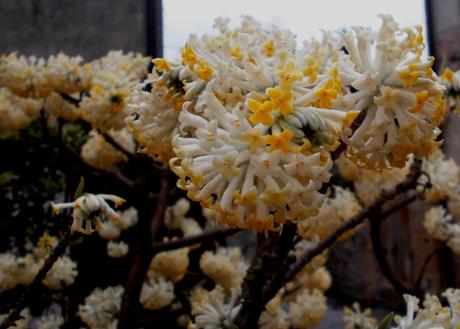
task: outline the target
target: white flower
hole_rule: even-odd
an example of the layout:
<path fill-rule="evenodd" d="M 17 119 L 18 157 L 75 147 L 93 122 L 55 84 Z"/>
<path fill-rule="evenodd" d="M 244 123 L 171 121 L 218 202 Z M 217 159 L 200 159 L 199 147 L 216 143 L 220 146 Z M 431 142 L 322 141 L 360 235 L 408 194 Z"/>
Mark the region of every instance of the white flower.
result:
<path fill-rule="evenodd" d="M 174 286 L 172 282 L 165 278 L 161 276 L 156 276 L 151 278 L 143 284 L 141 293 L 140 297 L 140 301 L 145 308 L 153 310 L 160 309 L 167 306 L 171 304 L 175 296 L 174 293 Z"/>
<path fill-rule="evenodd" d="M 0 133 L 14 132 L 27 126 L 38 114 L 43 103 L 39 100 L 20 97 L 14 94 L 6 88 L 0 88 Z"/>
<path fill-rule="evenodd" d="M 458 317 L 458 291 L 453 289 L 448 289 L 443 295 L 447 297 L 450 307 L 443 307 L 439 300 L 436 296 L 426 295 L 423 307 L 419 307 L 419 299 L 410 295 L 403 295 L 407 306 L 407 311 L 405 316 L 396 316 L 395 321 L 397 325 L 394 329 L 423 329 L 427 328 L 434 329 L 447 329 L 454 328 L 459 324 Z"/>
<path fill-rule="evenodd" d="M 153 272 L 153 276 L 155 276 L 155 273 L 159 273 L 170 280 L 175 283 L 181 280 L 185 275 L 187 271 L 189 264 L 189 257 L 188 255 L 190 251 L 190 247 L 185 247 L 174 250 L 161 252 L 155 255 L 152 260 L 150 267 Z"/>
<path fill-rule="evenodd" d="M 107 204 L 106 200 L 114 202 L 115 206 L 121 205 L 124 201 L 123 199 L 114 195 L 102 194 L 85 194 L 77 199 L 73 202 L 56 204 L 52 203 L 51 205 L 54 212 L 58 213 L 60 210 L 68 208 L 73 208 L 73 222 L 71 228 L 72 232 L 76 231 L 85 234 L 90 234 L 96 230 L 99 230 L 104 222 L 112 220 L 119 220 L 120 216 Z"/>
<path fill-rule="evenodd" d="M 90 137 L 81 148 L 81 154 L 82 158 L 86 163 L 99 168 L 111 168 L 121 162 L 125 162 L 127 160 L 127 156 L 118 150 L 108 142 L 105 139 L 105 138 L 94 130 L 90 132 Z M 124 129 L 117 131 L 109 131 L 108 134 L 127 151 L 133 153 L 135 149 L 134 141 L 126 129 Z"/>
<path fill-rule="evenodd" d="M 428 157 L 423 159 L 422 170 L 427 175 L 421 175 L 419 181 L 420 183 L 425 184 L 429 181 L 431 183 L 431 187 L 423 191 L 423 195 L 426 200 L 430 202 L 437 202 L 447 198 L 454 194 L 456 188 L 460 181 L 460 169 L 454 160 L 446 157 L 439 148 Z"/>
<path fill-rule="evenodd" d="M 217 284 L 223 287 L 227 293 L 231 291 L 231 289 L 236 289 L 240 287 L 246 274 L 249 264 L 242 256 L 240 248 L 219 248 L 216 252 L 208 251 L 203 253 L 200 259 L 200 267 L 204 274 L 212 279 Z"/>
<path fill-rule="evenodd" d="M 105 289 L 95 288 L 89 296 L 85 298 L 85 305 L 79 305 L 79 309 L 78 313 L 83 322 L 91 328 L 99 329 L 108 328 L 112 328 L 114 320 L 116 321 L 115 317 L 120 309 L 123 291 L 123 287 L 119 286 L 114 287 L 109 287 Z"/>
<path fill-rule="evenodd" d="M 372 316 L 372 310 L 369 308 L 367 308 L 363 311 L 361 311 L 359 303 L 354 302 L 351 308 L 345 307 L 343 311 L 343 319 L 347 324 L 346 329 L 374 329 L 377 323 L 377 319 Z"/>
<path fill-rule="evenodd" d="M 120 213 L 120 219 L 115 221 L 115 223 L 121 230 L 125 230 L 137 224 L 138 220 L 138 212 L 136 208 L 132 207 L 129 208 Z"/>
<path fill-rule="evenodd" d="M 440 80 L 442 84 L 446 87 L 447 91 L 448 106 L 450 106 L 450 108 L 459 112 L 460 108 L 460 71 L 454 72 L 447 67 L 440 76 Z"/>
<path fill-rule="evenodd" d="M 70 57 L 60 52 L 59 54 L 50 56 L 47 61 L 47 67 L 49 71 L 49 75 L 53 89 L 58 92 L 70 94 L 86 90 L 90 87 L 92 75 L 91 72 L 91 68 L 89 64 L 82 64 L 83 60 L 80 56 Z"/>
<path fill-rule="evenodd" d="M 302 289 L 296 296 L 295 300 L 289 303 L 289 311 L 287 317 L 293 326 L 300 329 L 309 329 L 319 324 L 324 317 L 327 309 L 326 300 L 325 296 L 318 290 L 309 291 L 306 289 Z"/>
<path fill-rule="evenodd" d="M 0 85 L 9 89 L 14 93 L 20 96 L 24 97 L 41 98 L 48 95 L 52 90 L 50 78 L 46 66 L 46 61 L 42 58 L 37 58 L 34 56 L 26 57 L 22 55 L 18 56 L 15 52 L 8 55 L 2 55 L 0 58 Z"/>
<path fill-rule="evenodd" d="M 452 223 L 452 218 L 446 211 L 444 207 L 440 206 L 436 206 L 430 208 L 425 214 L 423 224 L 428 233 L 435 238 L 441 240 L 447 240 L 449 237 L 449 233 L 450 223 Z"/>
<path fill-rule="evenodd" d="M 232 298 L 226 297 L 221 287 L 217 286 L 215 289 L 206 295 L 199 305 L 192 306 L 193 311 L 192 312 L 195 316 L 195 329 L 213 329 L 232 328 L 233 322 L 241 307 L 241 305 L 235 306 L 236 294 L 233 294 Z"/>
<path fill-rule="evenodd" d="M 126 256 L 129 250 L 129 245 L 121 241 L 119 242 L 109 241 L 107 244 L 107 252 L 110 257 L 115 258 L 120 258 Z"/>
<path fill-rule="evenodd" d="M 39 329 L 59 329 L 65 323 L 64 318 L 60 315 L 51 314 L 49 315 L 44 315 L 39 318 L 35 323 L 36 327 L 34 328 Z"/>
<path fill-rule="evenodd" d="M 336 229 L 339 225 L 348 220 L 354 215 L 359 212 L 362 207 L 359 202 L 354 193 L 347 189 L 344 189 L 339 186 L 334 186 L 335 196 L 327 198 L 321 207 L 318 214 L 299 223 L 298 227 L 300 235 L 305 239 L 312 239 L 315 235 L 322 239 L 324 238 L 329 234 Z M 351 232 L 346 235 L 342 236 L 343 239 L 347 237 L 354 232 Z"/>
<path fill-rule="evenodd" d="M 77 264 L 73 261 L 67 256 L 60 256 L 57 260 L 53 265 L 43 281 L 43 284 L 50 288 L 55 290 L 59 290 L 66 286 L 73 284 L 77 275 L 78 275 L 78 271 L 76 270 Z"/>

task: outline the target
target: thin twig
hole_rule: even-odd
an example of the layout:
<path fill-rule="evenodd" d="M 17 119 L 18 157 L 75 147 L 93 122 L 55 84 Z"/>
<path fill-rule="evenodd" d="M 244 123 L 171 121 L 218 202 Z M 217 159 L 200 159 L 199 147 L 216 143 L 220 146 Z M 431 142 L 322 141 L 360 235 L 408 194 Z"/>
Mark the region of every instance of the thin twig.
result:
<path fill-rule="evenodd" d="M 415 188 L 421 165 L 421 160 L 415 159 L 411 167 L 410 171 L 405 180 L 389 190 L 383 190 L 378 198 L 374 200 L 371 204 L 365 207 L 358 213 L 340 226 L 332 233 L 314 247 L 303 254 L 292 267 L 286 276 L 285 283 L 292 280 L 295 276 L 298 273 L 314 258 L 330 247 L 341 235 L 349 230 L 354 228 L 364 222 L 368 217 L 374 208 L 382 206 L 386 202 L 392 199 L 398 195 L 411 189 Z"/>
<path fill-rule="evenodd" d="M 78 107 L 81 101 L 81 95 L 79 99 L 77 99 L 67 94 L 63 93 L 59 93 L 62 98 L 69 103 L 77 107 Z"/>
<path fill-rule="evenodd" d="M 211 241 L 232 235 L 242 230 L 238 229 L 233 229 L 225 228 L 223 229 L 218 229 L 200 234 L 189 236 L 182 238 L 165 242 L 154 243 L 152 249 L 152 253 L 156 253 L 166 251 L 178 249 L 184 247 L 189 246 L 207 241 Z"/>
<path fill-rule="evenodd" d="M 110 177 L 114 179 L 126 188 L 130 189 L 133 188 L 136 183 L 124 175 L 118 170 L 114 169 L 109 169 L 96 167 L 85 162 L 78 153 L 69 146 L 63 142 L 62 143 L 64 148 L 74 159 L 78 161 L 80 165 L 89 169 L 95 174 L 101 174 L 105 176 Z"/>
<path fill-rule="evenodd" d="M 63 237 L 45 260 L 44 263 L 33 280 L 25 289 L 21 297 L 8 316 L 0 325 L 0 329 L 5 329 L 16 326 L 14 323 L 22 318 L 20 314 L 22 311 L 28 304 L 32 295 L 37 287 L 38 287 L 46 276 L 49 271 L 57 260 L 63 253 L 69 244 L 71 240 L 72 234 L 69 226 Z"/>
<path fill-rule="evenodd" d="M 393 206 L 385 211 L 382 212 L 381 219 L 384 220 L 390 216 L 390 215 L 399 210 L 405 207 L 416 200 L 417 200 L 417 195 L 415 194 L 409 197 L 397 204 Z"/>
<path fill-rule="evenodd" d="M 420 270 L 415 283 L 415 290 L 419 293 L 416 295 L 420 295 L 421 283 L 427 268 L 429 264 L 432 259 L 439 251 L 443 249 L 442 247 L 443 245 L 440 246 L 435 248 L 426 258 Z"/>
<path fill-rule="evenodd" d="M 98 131 L 109 144 L 110 144 L 116 149 L 125 155 L 128 159 L 132 160 L 136 159 L 136 155 L 132 153 L 127 150 L 114 139 L 111 135 L 106 132 L 104 132 Z"/>

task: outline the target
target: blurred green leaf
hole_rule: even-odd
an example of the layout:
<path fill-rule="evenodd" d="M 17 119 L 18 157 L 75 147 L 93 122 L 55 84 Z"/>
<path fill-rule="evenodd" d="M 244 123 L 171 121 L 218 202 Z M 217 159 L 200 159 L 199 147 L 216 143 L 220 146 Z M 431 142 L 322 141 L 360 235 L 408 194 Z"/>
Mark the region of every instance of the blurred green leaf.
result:
<path fill-rule="evenodd" d="M 81 196 L 82 193 L 84 188 L 84 177 L 82 176 L 81 175 L 79 183 L 74 195 L 74 199 L 76 199 Z"/>
<path fill-rule="evenodd" d="M 394 316 L 394 312 L 391 312 L 382 320 L 377 328 L 378 329 L 389 329 L 392 323 Z"/>
<path fill-rule="evenodd" d="M 8 171 L 6 171 L 2 173 L 0 173 L 0 186 L 4 186 L 9 184 L 16 178 L 17 178 L 14 174 L 12 170 Z"/>

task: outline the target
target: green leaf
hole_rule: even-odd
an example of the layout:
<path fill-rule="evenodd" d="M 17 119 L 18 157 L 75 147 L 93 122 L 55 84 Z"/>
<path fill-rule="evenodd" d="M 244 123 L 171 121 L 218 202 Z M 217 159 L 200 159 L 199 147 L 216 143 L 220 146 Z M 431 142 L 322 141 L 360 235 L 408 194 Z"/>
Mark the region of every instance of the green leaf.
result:
<path fill-rule="evenodd" d="M 378 329 L 389 329 L 393 320 L 394 316 L 394 312 L 391 312 L 382 320 L 377 328 Z"/>
<path fill-rule="evenodd" d="M 14 177 L 13 171 L 9 170 L 11 171 L 7 171 L 0 173 L 0 186 L 4 186 L 10 184 L 12 180 L 13 180 L 17 177 L 15 175 Z"/>
<path fill-rule="evenodd" d="M 82 193 L 84 188 L 84 177 L 82 176 L 81 175 L 79 183 L 74 195 L 74 199 L 76 199 L 81 196 Z"/>

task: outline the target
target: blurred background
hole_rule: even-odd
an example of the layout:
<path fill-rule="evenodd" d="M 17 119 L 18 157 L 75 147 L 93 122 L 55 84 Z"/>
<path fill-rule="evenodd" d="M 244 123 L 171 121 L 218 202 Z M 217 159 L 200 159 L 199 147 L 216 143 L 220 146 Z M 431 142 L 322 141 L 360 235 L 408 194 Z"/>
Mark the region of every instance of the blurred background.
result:
<path fill-rule="evenodd" d="M 79 0 L 1 0 L 0 5 L 0 53 L 5 54 L 15 51 L 27 55 L 46 56 L 62 51 L 69 55 L 81 55 L 86 60 L 100 57 L 112 49 L 141 52 L 148 55 L 175 58 L 190 33 L 211 33 L 214 18 L 224 15 L 236 21 L 241 14 L 250 14 L 267 25 L 273 24 L 296 31 L 298 42 L 311 37 L 321 37 L 321 29 L 335 30 L 350 25 L 366 25 L 377 28 L 381 22 L 376 16 L 380 13 L 392 14 L 401 26 L 423 25 L 428 46 L 427 53 L 436 57 L 436 72 L 447 66 L 456 69 L 460 69 L 460 0 L 394 0 L 378 1 L 364 0 L 278 1 L 270 0 L 258 1 L 234 0 L 225 2 L 208 0 L 183 1 L 177 0 Z M 447 247 L 440 247 L 428 238 L 420 222 L 424 212 L 419 203 L 414 204 L 394 215 L 402 220 L 387 220 L 383 226 L 383 241 L 391 267 L 407 285 L 412 285 L 422 269 L 426 267 L 422 283 L 424 289 L 436 293 L 446 286 L 460 286 L 460 264 Z M 330 252 L 329 267 L 334 278 L 334 285 L 328 294 L 341 303 L 358 300 L 369 305 L 391 305 L 395 292 L 383 275 L 375 259 L 369 237 L 368 227 L 364 227 L 361 231 L 348 241 L 338 243 Z M 446 153 L 460 163 L 460 145 L 459 116 L 452 116 L 449 125 L 444 128 L 445 143 L 443 147 Z M 333 325 L 324 323 L 325 328 Z"/>

